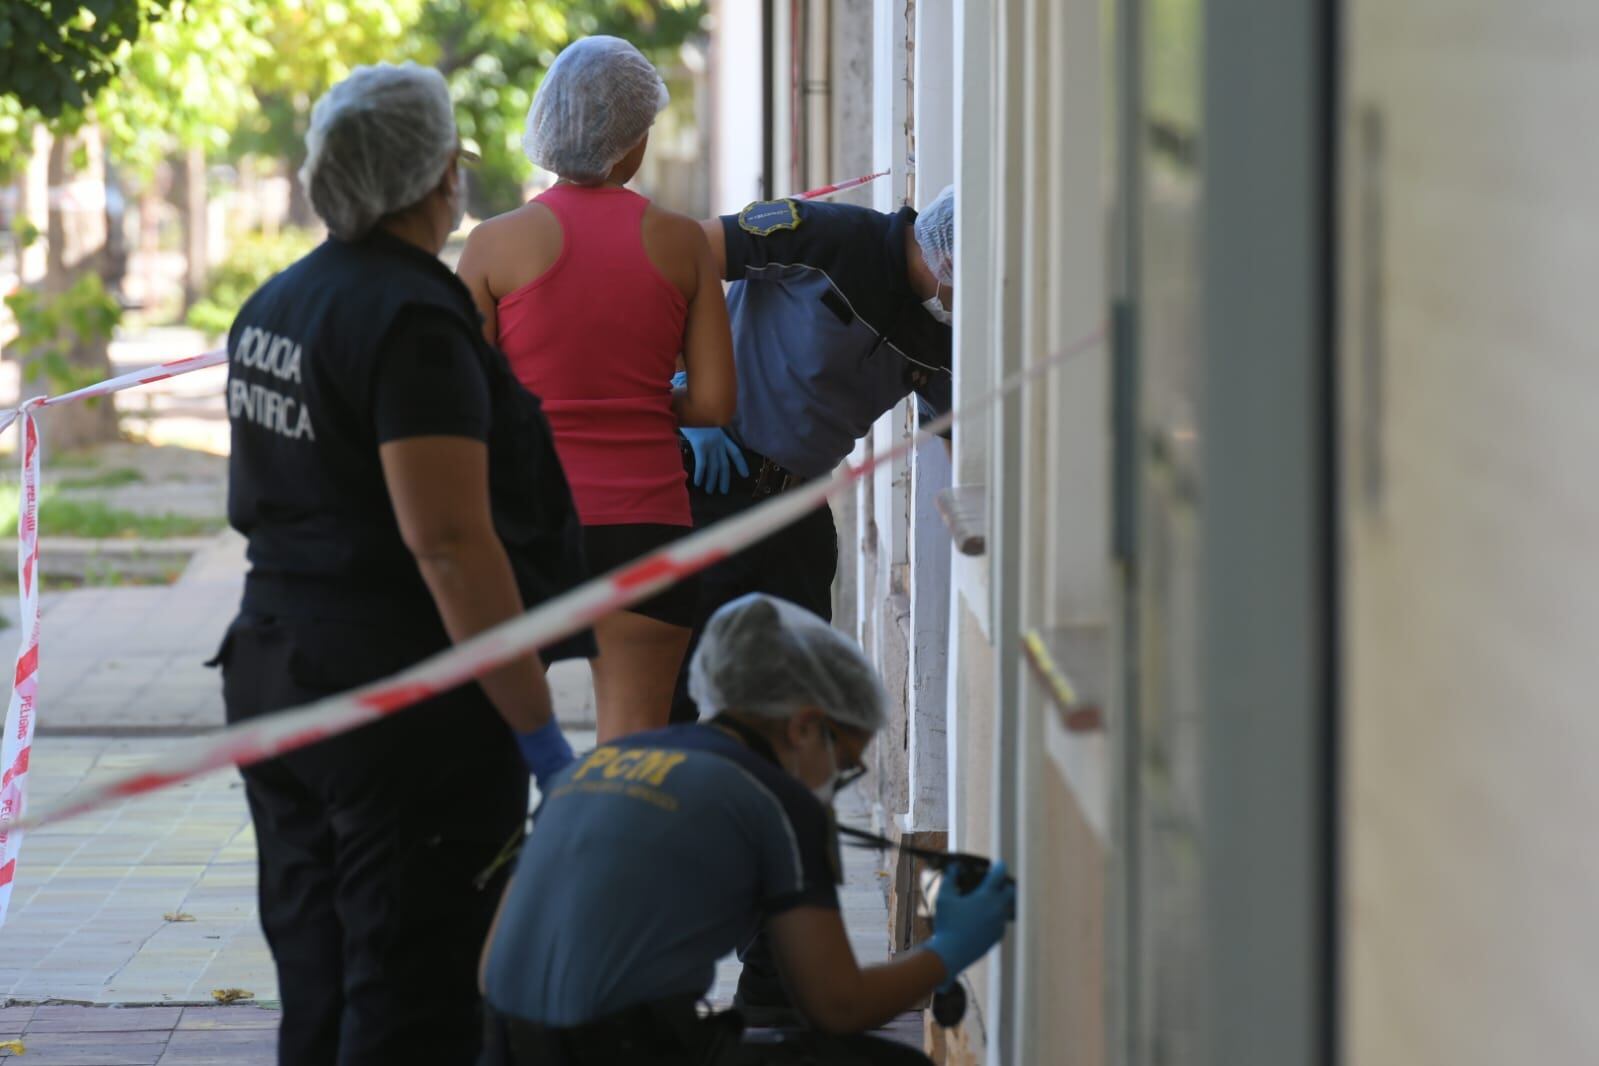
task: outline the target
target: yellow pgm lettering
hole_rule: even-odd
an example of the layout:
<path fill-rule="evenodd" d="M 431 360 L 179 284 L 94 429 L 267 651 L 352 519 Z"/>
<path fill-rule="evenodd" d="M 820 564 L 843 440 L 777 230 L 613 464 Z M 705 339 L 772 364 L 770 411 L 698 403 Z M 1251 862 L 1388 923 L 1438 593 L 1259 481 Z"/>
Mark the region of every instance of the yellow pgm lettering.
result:
<path fill-rule="evenodd" d="M 687 755 L 677 752 L 652 752 L 629 776 L 629 780 L 643 780 L 657 787 L 663 784 L 670 771 L 684 761 Z"/>
<path fill-rule="evenodd" d="M 623 752 L 615 758 L 605 767 L 604 776 L 608 779 L 619 777 L 626 773 L 632 765 L 640 760 L 645 753 L 639 749 L 633 749 Z"/>
<path fill-rule="evenodd" d="M 591 771 L 605 766 L 616 759 L 621 752 L 619 748 L 607 746 L 598 748 L 588 756 L 580 767 L 574 774 L 572 780 L 581 780 Z"/>

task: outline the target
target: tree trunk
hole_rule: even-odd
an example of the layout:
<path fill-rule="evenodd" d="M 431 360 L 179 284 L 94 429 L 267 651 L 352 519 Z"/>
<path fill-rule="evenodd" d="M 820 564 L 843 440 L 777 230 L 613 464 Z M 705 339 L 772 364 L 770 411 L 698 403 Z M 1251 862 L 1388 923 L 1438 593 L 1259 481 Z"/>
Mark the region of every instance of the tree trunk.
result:
<path fill-rule="evenodd" d="M 104 168 L 106 189 L 105 220 L 107 232 L 104 258 L 103 279 L 107 288 L 121 303 L 124 299 L 123 291 L 127 275 L 129 252 L 126 241 L 126 217 L 128 205 L 123 184 L 113 168 L 108 165 Z"/>
<path fill-rule="evenodd" d="M 209 267 L 207 176 L 204 148 L 190 147 L 178 162 L 176 170 L 180 177 L 178 183 L 178 203 L 181 219 L 186 265 L 184 292 L 184 308 L 185 314 L 205 293 Z"/>
<path fill-rule="evenodd" d="M 91 127 L 73 138 L 55 137 L 49 146 L 49 196 L 46 267 L 41 287 L 46 296 L 57 296 L 69 290 L 82 275 L 102 271 L 107 236 L 103 178 L 104 164 L 98 131 Z M 78 403 L 51 409 L 44 420 L 46 441 L 54 451 L 73 450 L 118 439 L 118 429 L 113 405 L 109 399 L 94 403 Z M 110 377 L 109 338 L 78 337 L 65 348 L 65 360 L 72 368 L 92 371 L 97 378 Z M 41 367 L 26 359 L 23 365 L 21 395 L 26 398 L 60 389 L 46 379 Z M 72 163 L 76 148 L 83 147 L 89 162 L 82 174 L 75 173 Z"/>

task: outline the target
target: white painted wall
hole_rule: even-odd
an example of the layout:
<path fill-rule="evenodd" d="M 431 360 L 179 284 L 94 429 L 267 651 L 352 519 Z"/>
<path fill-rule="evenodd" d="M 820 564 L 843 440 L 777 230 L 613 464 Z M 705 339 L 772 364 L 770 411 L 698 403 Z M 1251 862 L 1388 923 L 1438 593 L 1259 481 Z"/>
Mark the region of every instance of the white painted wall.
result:
<path fill-rule="evenodd" d="M 956 216 L 956 275 L 954 339 L 954 391 L 957 407 L 965 406 L 985 392 L 992 376 L 987 338 L 993 286 L 977 280 L 990 278 L 994 251 L 989 237 L 992 214 L 991 121 L 993 93 L 992 16 L 988 0 L 956 0 L 953 81 L 960 87 L 954 98 L 955 181 L 959 191 Z M 987 761 L 987 751 L 974 751 L 966 741 L 965 718 L 979 712 L 964 696 L 978 655 L 988 655 L 988 557 L 954 556 L 951 567 L 949 644 L 950 662 L 947 691 L 948 815 L 952 846 L 965 847 L 967 771 L 973 759 Z M 962 426 L 953 436 L 952 481 L 963 486 L 985 483 L 988 453 L 986 424 Z M 975 627 L 963 625 L 963 616 L 970 617 Z M 974 627 L 983 639 L 968 638 Z"/>
<path fill-rule="evenodd" d="M 1582 102 L 1599 96 L 1599 6 L 1580 0 L 1513 5 L 1443 0 L 1357 0 L 1349 5 L 1343 228 L 1346 252 L 1339 373 L 1343 400 L 1346 689 L 1345 1061 L 1386 1066 L 1480 1066 L 1599 1062 L 1599 1011 L 1593 1007 L 1595 959 L 1599 959 L 1599 850 L 1592 841 L 1599 798 L 1594 662 L 1599 639 L 1599 496 L 1590 467 L 1599 451 L 1599 368 L 1593 338 L 1594 277 L 1599 277 L 1599 151 Z"/>
<path fill-rule="evenodd" d="M 910 173 L 905 134 L 908 101 L 904 73 L 907 68 L 905 6 L 900 0 L 875 0 L 873 27 L 874 52 L 873 89 L 874 171 L 891 171 L 890 176 L 873 183 L 873 206 L 880 211 L 895 211 L 902 204 Z M 872 508 L 862 513 L 875 521 L 879 571 L 877 602 L 884 605 L 894 593 L 905 594 L 905 573 L 909 558 L 909 463 L 903 459 L 882 466 L 873 475 Z M 887 451 L 907 436 L 908 405 L 902 402 L 873 425 L 873 441 L 878 451 Z"/>
<path fill-rule="evenodd" d="M 956 79 L 951 75 L 955 68 L 956 0 L 917 0 L 915 7 L 915 47 L 913 67 L 916 96 L 916 186 L 914 204 L 919 209 L 935 198 L 941 189 L 955 180 L 955 97 Z"/>
<path fill-rule="evenodd" d="M 761 5 L 753 0 L 716 0 L 713 7 L 715 28 L 711 59 L 713 74 L 713 114 L 711 208 L 713 214 L 732 213 L 760 197 L 763 157 L 762 130 L 762 42 Z"/>
<path fill-rule="evenodd" d="M 793 129 L 797 118 L 794 112 L 793 77 L 793 54 L 795 45 L 792 0 L 773 0 L 774 42 L 772 72 L 773 88 L 773 152 L 772 195 L 780 197 L 804 191 L 803 178 L 796 175 Z M 759 11 L 759 4 L 751 0 L 744 0 Z"/>
<path fill-rule="evenodd" d="M 935 497 L 952 483 L 951 457 L 942 441 L 924 443 L 911 455 L 912 534 L 910 540 L 910 596 L 912 632 L 908 694 L 911 714 L 909 808 L 902 818 L 902 828 L 909 830 L 947 830 L 948 746 L 946 729 L 949 676 L 950 600 L 948 590 L 952 551 L 951 538 L 936 509 Z M 922 0 L 916 6 L 914 65 L 916 150 L 916 204 L 923 207 L 954 179 L 954 82 L 955 20 L 952 0 Z"/>

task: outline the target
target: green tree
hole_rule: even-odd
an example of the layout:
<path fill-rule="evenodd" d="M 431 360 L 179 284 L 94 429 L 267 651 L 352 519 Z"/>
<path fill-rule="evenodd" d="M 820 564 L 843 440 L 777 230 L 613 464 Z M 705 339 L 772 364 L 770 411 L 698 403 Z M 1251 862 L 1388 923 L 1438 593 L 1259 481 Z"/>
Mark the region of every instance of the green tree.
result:
<path fill-rule="evenodd" d="M 312 221 L 295 176 L 303 157 L 303 136 L 313 101 L 357 64 L 410 59 L 438 65 L 450 82 L 463 132 L 486 158 L 474 181 L 473 211 L 484 215 L 514 206 L 530 169 L 519 148 L 522 124 L 536 86 L 560 47 L 587 33 L 611 33 L 629 38 L 648 51 L 672 48 L 700 29 L 705 0 L 79 0 L 5 0 L 0 18 L 0 181 L 25 160 L 36 124 L 51 131 L 50 182 L 55 187 L 104 165 L 83 148 L 104 143 L 106 156 L 135 181 L 149 178 L 164 159 L 177 164 L 186 224 L 191 297 L 201 292 L 205 166 L 207 159 L 261 155 L 284 160 L 294 183 L 296 219 Z M 17 349 L 50 354 L 24 367 L 27 380 L 48 386 L 108 372 L 108 325 L 88 311 L 105 290 L 84 279 L 106 275 L 105 226 L 87 235 L 51 206 L 49 272 L 21 312 L 38 337 L 25 337 Z M 109 416 L 84 429 L 87 439 L 115 432 Z"/>
<path fill-rule="evenodd" d="M 244 82 L 254 90 L 255 108 L 233 131 L 227 153 L 234 158 L 253 155 L 285 160 L 291 183 L 291 220 L 303 226 L 314 222 L 314 216 L 298 182 L 298 171 L 304 159 L 304 136 L 315 100 L 357 66 L 384 61 L 399 62 L 414 56 L 410 33 L 420 16 L 423 0 L 388 0 L 381 2 L 302 0 L 255 0 L 256 34 L 264 47 L 253 58 Z"/>
<path fill-rule="evenodd" d="M 472 174 L 470 209 L 480 217 L 505 211 L 520 202 L 522 186 L 531 172 L 520 145 L 526 113 L 544 73 L 562 47 L 581 36 L 604 33 L 627 38 L 649 54 L 677 47 L 700 30 L 705 16 L 705 0 L 573 0 L 561 4 L 550 0 L 429 0 L 412 32 L 410 55 L 437 66 L 450 82 L 462 135 L 475 144 L 484 161 Z"/>
<path fill-rule="evenodd" d="M 103 188 L 107 157 L 116 159 L 127 173 L 148 175 L 163 156 L 191 149 L 202 177 L 205 147 L 227 142 L 225 131 L 255 101 L 243 85 L 253 44 L 251 4 L 242 0 L 97 0 L 77 4 L 26 2 L 3 9 L 12 34 L 5 43 L 28 64 L 61 63 L 53 84 L 25 67 L 4 86 L 0 113 L 0 146 L 18 166 L 38 124 L 49 130 L 48 184 L 52 188 Z M 109 218 L 63 205 L 65 197 L 52 195 L 48 205 L 46 273 L 11 307 L 21 330 L 15 349 L 21 358 L 25 392 L 57 391 L 110 373 L 108 346 L 115 319 L 99 314 L 107 299 L 103 280 L 117 272 L 107 248 Z M 73 447 L 114 438 L 117 428 L 111 404 L 93 408 L 77 405 L 51 418 L 56 445 Z"/>
<path fill-rule="evenodd" d="M 89 0 L 75 4 L 58 0 L 8 0 L 0 9 L 0 70 L 5 72 L 0 94 L 13 98 L 20 107 L 49 119 L 84 110 L 115 77 L 129 46 L 137 39 L 145 22 L 161 14 L 167 0 Z"/>

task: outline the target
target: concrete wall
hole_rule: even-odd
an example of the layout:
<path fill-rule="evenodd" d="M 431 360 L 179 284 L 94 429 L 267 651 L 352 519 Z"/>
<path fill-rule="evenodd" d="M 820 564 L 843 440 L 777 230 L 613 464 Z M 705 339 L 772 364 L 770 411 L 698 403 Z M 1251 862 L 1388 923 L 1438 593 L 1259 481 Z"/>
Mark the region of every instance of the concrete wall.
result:
<path fill-rule="evenodd" d="M 829 44 L 828 54 L 830 127 L 828 138 L 831 153 L 826 182 L 873 173 L 872 101 L 873 49 L 871 36 L 861 30 L 871 22 L 873 0 L 828 0 Z M 859 633 L 860 619 L 857 600 L 860 588 L 859 553 L 855 548 L 859 527 L 857 496 L 853 494 L 833 501 L 835 520 L 841 538 L 838 579 L 834 597 L 834 624 L 847 633 Z M 868 206 L 875 192 L 867 185 L 833 197 L 833 201 Z"/>
<path fill-rule="evenodd" d="M 951 538 L 936 509 L 936 496 L 952 484 L 951 453 L 943 441 L 928 441 L 913 453 L 910 460 L 912 528 L 909 561 L 913 579 L 910 586 L 911 632 L 908 693 L 907 802 L 900 815 L 900 828 L 907 832 L 940 832 L 948 829 L 947 716 L 949 605 L 948 581 L 952 553 Z M 954 147 L 953 68 L 956 23 L 952 0 L 919 0 L 915 9 L 913 66 L 915 91 L 915 207 L 924 208 L 954 177 Z"/>
<path fill-rule="evenodd" d="M 951 825 L 962 847 L 997 855 L 1013 865 L 1022 887 L 1017 926 L 1002 950 L 971 976 L 982 1001 L 965 1031 L 950 1040 L 951 1061 L 1099 1063 L 1105 1060 L 1105 905 L 1110 774 L 1103 736 L 1069 734 L 1056 727 L 1060 710 L 1025 671 L 1022 638 L 1072 627 L 1104 628 L 1108 605 L 1109 457 L 1107 353 L 1091 341 L 1105 316 L 1104 122 L 1099 0 L 1013 0 L 957 5 L 957 340 L 957 394 L 972 412 L 1008 377 L 1072 349 L 1062 368 L 959 424 L 953 466 L 957 483 L 980 486 L 987 501 L 988 555 L 956 561 L 945 578 L 955 589 L 948 730 Z M 1095 660 L 1062 664 L 1079 683 L 1105 667 L 1103 644 Z M 917 567 L 914 582 L 935 579 Z"/>
<path fill-rule="evenodd" d="M 1445 0 L 1357 0 L 1349 5 L 1343 224 L 1346 248 L 1341 327 L 1346 555 L 1345 1062 L 1389 1066 L 1501 1066 L 1506 1063 L 1590 1063 L 1599 1058 L 1599 1017 L 1591 998 L 1599 947 L 1599 852 L 1592 840 L 1599 795 L 1593 666 L 1599 634 L 1599 497 L 1589 468 L 1599 449 L 1599 369 L 1592 336 L 1593 279 L 1599 275 L 1599 142 L 1585 135 L 1599 83 L 1599 7 L 1585 0 L 1513 5 Z"/>
<path fill-rule="evenodd" d="M 713 0 L 712 11 L 714 22 L 710 60 L 711 69 L 712 135 L 710 142 L 712 157 L 710 208 L 716 214 L 734 212 L 761 195 L 763 149 L 762 84 L 763 80 L 761 6 L 756 0 Z"/>

